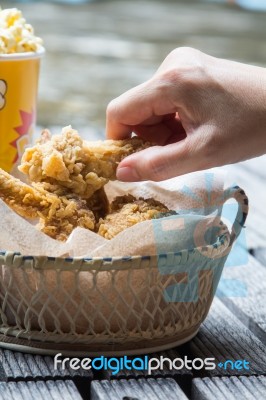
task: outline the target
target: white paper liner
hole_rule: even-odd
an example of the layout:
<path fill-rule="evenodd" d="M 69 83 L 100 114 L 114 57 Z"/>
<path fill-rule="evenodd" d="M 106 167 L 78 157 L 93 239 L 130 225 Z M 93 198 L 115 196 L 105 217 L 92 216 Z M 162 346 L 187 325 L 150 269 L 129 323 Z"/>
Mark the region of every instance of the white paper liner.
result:
<path fill-rule="evenodd" d="M 20 252 L 21 254 L 36 256 L 40 255 L 58 257 L 62 256 L 81 257 L 85 256 L 104 257 L 139 255 L 151 255 L 163 252 L 179 251 L 215 242 L 215 232 L 209 234 L 208 239 L 210 243 L 206 243 L 206 233 L 212 225 L 215 217 L 221 214 L 221 201 L 224 185 L 224 174 L 216 172 L 198 172 L 160 182 L 145 182 L 135 183 L 109 182 L 106 186 L 106 192 L 110 202 L 116 196 L 130 193 L 136 197 L 153 198 L 165 204 L 169 209 L 177 211 L 180 215 L 142 222 L 127 229 L 111 240 L 107 240 L 95 233 L 81 228 L 75 229 L 65 243 L 57 241 L 40 232 L 29 222 L 19 216 L 1 201 L 0 206 L 0 219 L 2 228 L 0 232 L 0 249 Z"/>

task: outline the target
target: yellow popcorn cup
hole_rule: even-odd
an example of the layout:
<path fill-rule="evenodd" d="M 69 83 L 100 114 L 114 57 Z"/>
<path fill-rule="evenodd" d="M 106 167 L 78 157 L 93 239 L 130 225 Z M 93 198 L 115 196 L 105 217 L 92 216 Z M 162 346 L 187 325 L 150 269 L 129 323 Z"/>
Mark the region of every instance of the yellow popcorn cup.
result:
<path fill-rule="evenodd" d="M 36 120 L 36 105 L 37 99 L 40 59 L 46 50 L 42 49 L 35 53 L 31 52 L 26 53 L 4 54 L 0 54 L 0 167 L 10 173 L 18 163 L 25 147 L 30 143 Z"/>

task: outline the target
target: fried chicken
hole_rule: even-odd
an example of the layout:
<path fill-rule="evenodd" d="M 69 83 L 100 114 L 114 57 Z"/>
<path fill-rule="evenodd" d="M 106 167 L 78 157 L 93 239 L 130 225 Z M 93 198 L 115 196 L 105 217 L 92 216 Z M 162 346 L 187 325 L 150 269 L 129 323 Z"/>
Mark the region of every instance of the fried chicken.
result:
<path fill-rule="evenodd" d="M 111 239 L 124 230 L 140 222 L 169 215 L 176 213 L 174 211 L 170 211 L 166 206 L 152 198 L 147 199 L 139 198 L 138 199 L 131 195 L 117 196 L 110 206 L 110 213 L 103 219 L 101 219 L 97 225 L 99 234 L 107 239 Z"/>
<path fill-rule="evenodd" d="M 38 184 L 32 187 L 11 176 L 0 168 L 0 198 L 20 215 L 27 218 L 34 219 L 39 218 L 39 228 L 45 233 L 51 237 L 60 240 L 66 240 L 74 228 L 79 226 L 87 229 L 94 230 L 95 226 L 95 217 L 93 213 L 88 207 L 85 201 L 78 198 L 68 198 L 65 196 L 58 197 L 57 195 L 47 192 L 43 187 Z"/>
<path fill-rule="evenodd" d="M 100 218 L 104 218 L 106 216 L 110 209 L 109 208 L 109 202 L 104 189 L 103 187 L 95 192 L 94 193 L 89 199 L 81 199 L 86 202 L 87 207 L 92 211 L 93 211 L 96 221 L 98 222 Z"/>
<path fill-rule="evenodd" d="M 66 195 L 67 192 L 75 194 L 84 199 L 88 199 L 97 191 L 102 188 L 110 180 L 116 179 L 116 168 L 120 161 L 125 157 L 135 152 L 151 146 L 151 144 L 136 137 L 130 139 L 120 140 L 110 140 L 91 142 L 82 140 L 77 131 L 68 126 L 63 129 L 61 135 L 50 135 L 49 131 L 45 130 L 40 141 L 34 146 L 25 150 L 19 170 L 28 176 L 31 182 L 41 182 L 45 189 L 59 195 Z"/>
<path fill-rule="evenodd" d="M 111 140 L 92 142 L 83 141 L 75 130 L 70 127 L 64 127 L 61 135 L 52 136 L 48 130 L 43 131 L 41 138 L 37 144 L 31 148 L 26 149 L 19 170 L 27 175 L 33 186 L 29 186 L 0 169 L 0 197 L 15 211 L 23 217 L 34 219 L 39 218 L 39 228 L 48 235 L 59 240 L 66 240 L 74 228 L 79 226 L 87 229 L 96 231 L 107 239 L 111 239 L 125 229 L 140 222 L 173 213 L 161 203 L 153 199 L 136 198 L 131 195 L 117 197 L 110 206 L 104 190 L 104 185 L 110 180 L 115 179 L 117 165 L 126 156 L 152 145 L 137 138 L 115 141 Z"/>

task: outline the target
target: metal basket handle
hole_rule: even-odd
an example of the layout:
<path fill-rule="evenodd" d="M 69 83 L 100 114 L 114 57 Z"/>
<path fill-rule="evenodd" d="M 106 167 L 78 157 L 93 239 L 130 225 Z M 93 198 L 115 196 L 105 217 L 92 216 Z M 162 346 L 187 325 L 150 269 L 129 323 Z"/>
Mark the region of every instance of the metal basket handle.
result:
<path fill-rule="evenodd" d="M 243 189 L 242 189 L 238 186 L 234 186 L 229 188 L 224 191 L 223 203 L 232 198 L 236 200 L 238 204 L 238 210 L 232 228 L 230 236 L 230 246 L 232 245 L 239 235 L 241 231 L 244 226 L 248 213 L 249 208 L 248 199 Z"/>

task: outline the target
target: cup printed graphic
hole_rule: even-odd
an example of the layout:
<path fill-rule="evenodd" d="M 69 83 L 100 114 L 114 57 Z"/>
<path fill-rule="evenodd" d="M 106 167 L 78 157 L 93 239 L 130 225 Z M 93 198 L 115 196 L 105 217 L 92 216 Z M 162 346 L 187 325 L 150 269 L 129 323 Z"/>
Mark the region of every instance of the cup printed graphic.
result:
<path fill-rule="evenodd" d="M 32 136 L 34 128 L 35 118 L 35 113 L 34 111 L 30 112 L 29 113 L 22 110 L 19 110 L 19 111 L 21 122 L 20 126 L 14 127 L 14 131 L 18 134 L 18 136 L 14 141 L 10 142 L 10 145 L 14 147 L 16 150 L 16 154 L 13 161 L 14 164 L 20 159 L 22 155 L 26 146 L 29 144 L 29 140 Z"/>
<path fill-rule="evenodd" d="M 0 140 L 1 144 L 0 149 L 0 167 L 8 172 L 16 171 L 16 167 L 26 146 L 30 144 L 31 139 L 31 135 L 34 129 L 36 116 L 36 104 L 38 89 L 38 83 L 40 60 L 42 53 L 38 54 L 30 55 L 0 57 L 0 69 L 1 73 L 0 78 Z"/>
<path fill-rule="evenodd" d="M 0 80 L 0 111 L 5 107 L 6 101 L 5 94 L 6 96 L 7 89 L 7 85 L 5 80 L 1 79 Z"/>

